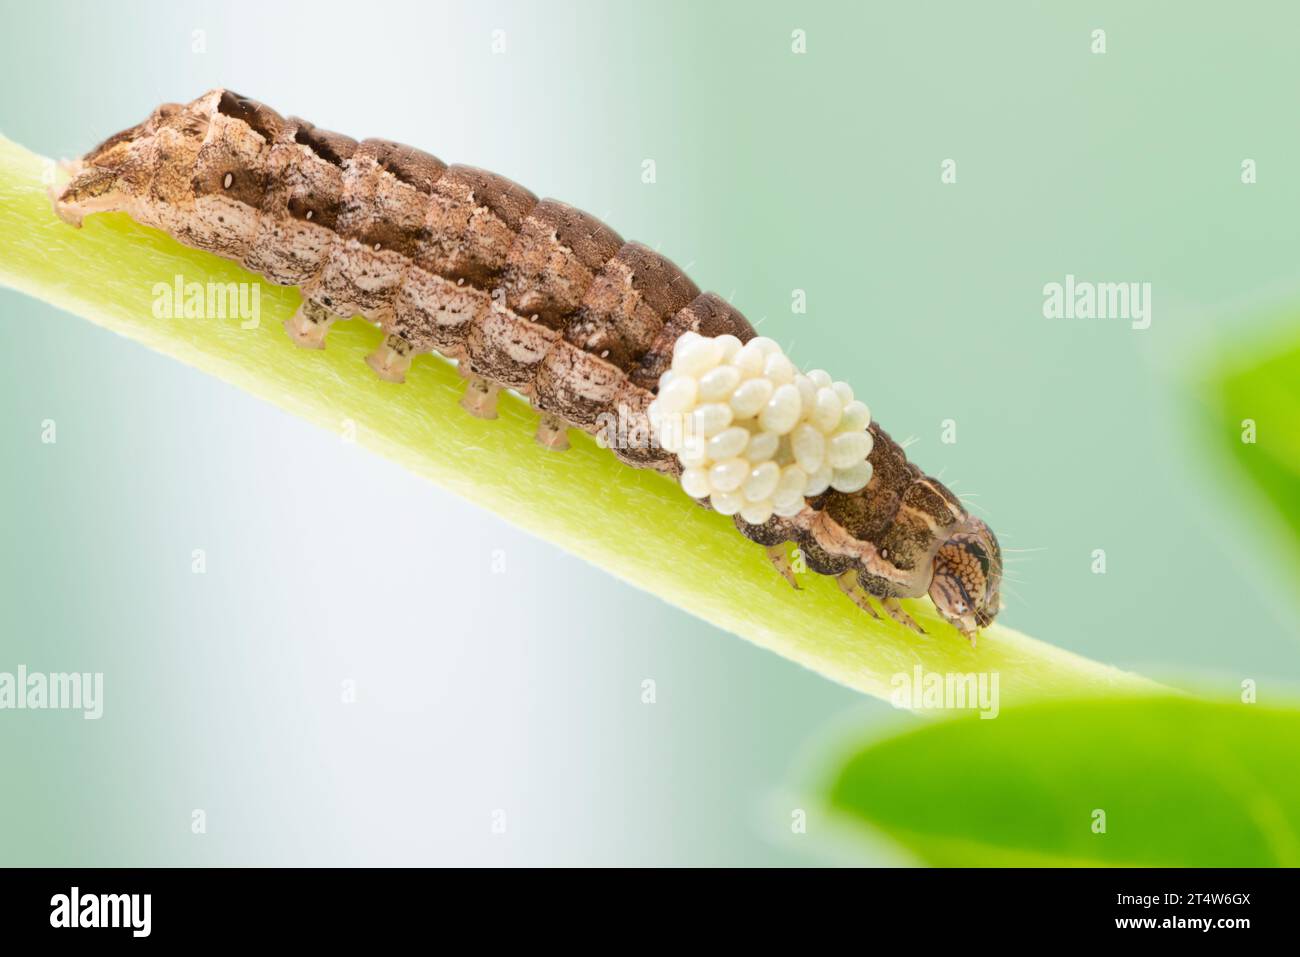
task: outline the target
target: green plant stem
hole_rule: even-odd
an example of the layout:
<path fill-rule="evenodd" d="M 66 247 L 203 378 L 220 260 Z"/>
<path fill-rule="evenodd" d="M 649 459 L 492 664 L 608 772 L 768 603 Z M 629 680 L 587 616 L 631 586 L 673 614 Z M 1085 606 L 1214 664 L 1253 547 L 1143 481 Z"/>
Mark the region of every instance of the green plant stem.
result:
<path fill-rule="evenodd" d="M 473 419 L 458 406 L 463 384 L 452 364 L 430 356 L 417 359 L 404 386 L 380 381 L 362 360 L 381 338 L 378 329 L 360 320 L 336 323 L 325 351 L 298 350 L 280 327 L 300 300 L 296 289 L 261 285 L 261 325 L 248 330 L 237 320 L 158 319 L 153 316 L 154 284 L 185 281 L 256 282 L 257 278 L 228 261 L 186 247 L 119 214 L 96 215 L 77 230 L 54 217 L 46 192 L 51 163 L 0 137 L 0 281 L 202 370 L 331 430 L 355 429 L 357 441 L 464 498 L 717 626 L 862 692 L 888 698 L 891 677 L 919 666 L 935 672 L 998 671 L 1004 708 L 1020 700 L 1150 688 L 1148 681 L 997 626 L 984 633 L 976 650 L 937 618 L 928 600 L 905 603 L 931 634 L 922 638 L 890 622 L 874 622 L 852 605 L 828 578 L 806 573 L 797 592 L 776 576 L 759 547 L 743 539 L 725 517 L 696 507 L 675 484 L 660 475 L 628 468 L 584 435 L 572 433 L 573 449 L 562 454 L 544 451 L 532 439 L 536 415 L 523 400 L 503 395 L 497 421 Z M 564 604 L 585 599 L 568 593 L 539 614 L 562 615 Z"/>

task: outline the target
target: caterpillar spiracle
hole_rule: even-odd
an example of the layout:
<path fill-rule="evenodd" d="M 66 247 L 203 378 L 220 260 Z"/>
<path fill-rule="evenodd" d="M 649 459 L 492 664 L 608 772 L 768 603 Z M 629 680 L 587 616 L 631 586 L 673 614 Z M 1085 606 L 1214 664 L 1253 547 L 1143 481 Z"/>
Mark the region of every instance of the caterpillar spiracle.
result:
<path fill-rule="evenodd" d="M 468 384 L 462 406 L 475 415 L 493 419 L 500 389 L 515 390 L 540 411 L 537 440 L 549 448 L 566 448 L 568 427 L 598 434 L 613 414 L 634 422 L 652 440 L 610 444 L 624 463 L 672 476 L 698 502 L 731 516 L 742 535 L 764 546 L 776 569 L 797 588 L 786 544 L 794 541 L 809 569 L 831 577 L 866 612 L 877 618 L 872 598 L 896 621 L 922 632 L 898 600 L 929 595 L 942 617 L 971 639 L 999 613 L 1002 560 L 996 537 L 946 487 L 914 466 L 848 387 L 818 370 L 799 372 L 774 341 L 757 335 L 742 314 L 717 295 L 702 292 L 671 261 L 571 206 L 537 196 L 506 178 L 385 140 L 355 141 L 219 88 L 186 105 L 160 105 L 144 122 L 113 136 L 72 164 L 72 179 L 52 194 L 57 214 L 77 226 L 85 214 L 118 210 L 187 244 L 236 261 L 275 284 L 300 286 L 302 302 L 285 327 L 299 346 L 321 349 L 333 321 L 358 315 L 381 326 L 386 338 L 367 361 L 380 376 L 400 383 L 414 356 L 435 352 L 456 361 Z"/>

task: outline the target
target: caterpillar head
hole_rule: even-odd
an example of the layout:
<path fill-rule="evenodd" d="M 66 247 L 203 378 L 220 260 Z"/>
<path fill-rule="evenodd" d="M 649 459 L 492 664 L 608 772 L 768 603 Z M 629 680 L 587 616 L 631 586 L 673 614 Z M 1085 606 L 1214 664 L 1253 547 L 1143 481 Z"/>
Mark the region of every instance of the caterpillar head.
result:
<path fill-rule="evenodd" d="M 147 196 L 160 167 L 166 164 L 166 156 L 160 156 L 158 132 L 171 126 L 178 134 L 184 129 L 184 108 L 176 104 L 164 104 L 156 109 L 145 121 L 115 134 L 75 161 L 62 164 L 73 178 L 60 189 L 52 192 L 56 212 L 65 220 L 79 226 L 84 215 L 98 212 L 129 209 L 134 201 Z"/>
<path fill-rule="evenodd" d="M 934 560 L 932 582 L 928 593 L 940 614 L 973 642 L 977 631 L 990 625 L 1001 608 L 1000 586 L 1002 573 L 1002 557 L 996 537 L 983 521 L 970 516 L 939 550 Z"/>
<path fill-rule="evenodd" d="M 240 134 L 261 149 L 263 125 L 252 126 L 243 119 L 250 115 L 261 116 L 260 106 L 227 91 L 214 89 L 187 105 L 168 103 L 157 108 L 144 121 L 111 136 L 68 167 L 73 179 L 53 195 L 59 216 L 77 225 L 85 214 L 124 209 L 151 226 L 148 208 L 152 203 L 189 204 L 196 194 L 229 190 L 234 181 L 226 176 L 241 147 L 247 153 L 248 145 L 240 140 Z M 239 186 L 254 192 L 259 184 L 245 183 L 241 175 Z"/>

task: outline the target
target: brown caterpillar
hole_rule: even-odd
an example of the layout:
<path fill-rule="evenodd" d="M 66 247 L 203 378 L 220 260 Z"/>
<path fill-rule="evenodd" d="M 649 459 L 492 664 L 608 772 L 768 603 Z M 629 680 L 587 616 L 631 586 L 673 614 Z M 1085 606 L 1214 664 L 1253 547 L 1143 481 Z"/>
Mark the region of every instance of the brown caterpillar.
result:
<path fill-rule="evenodd" d="M 354 141 L 218 88 L 185 105 L 163 104 L 143 123 L 113 136 L 73 165 L 72 181 L 53 195 L 57 214 L 76 226 L 87 213 L 120 210 L 190 246 L 234 260 L 276 284 L 301 286 L 302 304 L 285 326 L 299 345 L 320 349 L 333 321 L 358 315 L 381 326 L 387 338 L 367 362 L 383 377 L 399 383 L 414 356 L 435 351 L 456 361 L 468 381 L 464 407 L 477 416 L 493 418 L 500 388 L 516 390 L 542 412 L 537 439 L 549 448 L 565 449 L 570 425 L 595 434 L 617 409 L 643 422 L 682 335 L 756 337 L 743 315 L 713 293 L 702 293 L 672 262 L 565 203 L 538 197 L 503 177 L 467 166 L 447 165 L 430 154 L 384 140 Z M 967 512 L 950 490 L 909 463 L 902 449 L 872 422 L 869 484 L 855 492 L 828 490 L 809 497 L 799 513 L 752 524 L 735 515 L 740 532 L 764 546 L 777 569 L 797 588 L 784 545 L 793 540 L 814 572 L 835 576 L 841 588 L 874 618 L 870 595 L 898 622 L 922 632 L 897 599 L 929 594 L 942 616 L 973 641 L 977 630 L 990 624 L 1000 608 L 1001 553 L 991 529 Z M 679 460 L 653 442 L 636 447 L 612 449 L 626 464 L 680 476 Z"/>

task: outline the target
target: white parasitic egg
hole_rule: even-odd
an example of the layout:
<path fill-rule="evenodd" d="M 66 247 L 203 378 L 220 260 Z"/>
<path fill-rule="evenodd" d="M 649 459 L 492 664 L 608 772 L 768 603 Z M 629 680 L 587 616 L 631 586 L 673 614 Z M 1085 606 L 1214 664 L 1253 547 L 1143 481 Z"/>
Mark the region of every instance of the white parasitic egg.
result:
<path fill-rule="evenodd" d="M 747 446 L 752 438 L 748 430 L 740 426 L 731 426 L 718 433 L 708 440 L 706 447 L 706 453 L 711 460 L 718 461 L 734 458 L 739 455 Z"/>
<path fill-rule="evenodd" d="M 773 494 L 774 501 L 779 504 L 783 504 L 797 501 L 802 505 L 808 482 L 808 474 L 796 465 L 790 465 L 783 468 L 777 487 Z"/>
<path fill-rule="evenodd" d="M 807 486 L 804 493 L 806 497 L 813 497 L 824 493 L 829 487 L 833 474 L 833 468 L 828 464 L 823 464 L 819 469 L 809 475 Z"/>
<path fill-rule="evenodd" d="M 752 339 L 732 358 L 731 363 L 740 370 L 743 378 L 751 378 L 759 375 L 763 370 L 765 359 L 765 355 L 761 348 L 755 345 Z"/>
<path fill-rule="evenodd" d="M 779 351 L 768 353 L 763 370 L 763 376 L 777 385 L 783 385 L 793 382 L 795 378 L 795 370 L 793 365 L 785 355 Z"/>
<path fill-rule="evenodd" d="M 815 394 L 812 412 L 808 420 L 824 434 L 829 434 L 838 427 L 842 419 L 843 407 L 842 401 L 831 387 L 820 387 Z"/>
<path fill-rule="evenodd" d="M 711 489 L 715 491 L 728 492 L 733 492 L 740 488 L 750 471 L 750 464 L 742 458 L 733 458 L 714 464 L 709 470 L 708 476 Z"/>
<path fill-rule="evenodd" d="M 787 383 L 778 387 L 759 415 L 759 423 L 766 430 L 775 432 L 781 436 L 790 432 L 798 421 L 801 413 L 801 402 L 798 390 L 793 384 Z"/>
<path fill-rule="evenodd" d="M 846 468 L 834 470 L 831 481 L 831 487 L 836 490 L 845 493 L 855 492 L 866 486 L 870 481 L 873 471 L 870 461 L 862 460 Z"/>
<path fill-rule="evenodd" d="M 661 389 L 656 401 L 659 411 L 664 414 L 671 414 L 682 413 L 693 407 L 698 395 L 698 386 L 694 378 L 679 375 Z"/>
<path fill-rule="evenodd" d="M 733 366 L 727 365 L 719 365 L 702 375 L 698 381 L 698 395 L 701 400 L 709 402 L 724 401 L 730 398 L 741 381 L 741 372 Z"/>
<path fill-rule="evenodd" d="M 793 502 L 779 505 L 774 502 L 773 513 L 778 516 L 785 518 L 793 517 L 799 514 L 804 508 L 804 501 L 801 497 L 797 502 Z"/>
<path fill-rule="evenodd" d="M 734 492 L 724 492 L 714 491 L 710 497 L 710 502 L 714 509 L 720 513 L 728 516 L 735 515 L 745 504 L 742 496 Z"/>
<path fill-rule="evenodd" d="M 696 467 L 684 470 L 680 478 L 682 488 L 693 498 L 703 498 L 708 496 L 711 490 L 709 482 L 708 473 L 705 469 Z"/>
<path fill-rule="evenodd" d="M 707 499 L 716 511 L 759 525 L 775 515 L 788 519 L 803 510 L 808 499 L 832 489 L 845 493 L 859 492 L 872 480 L 870 412 L 846 383 L 833 380 L 825 370 L 799 371 L 773 339 L 758 336 L 743 344 L 734 336 L 707 337 L 688 331 L 675 342 L 671 367 L 660 376 L 658 393 L 646 412 L 660 446 L 676 455 L 683 468 L 680 484 L 693 499 Z"/>
<path fill-rule="evenodd" d="M 754 432 L 744 450 L 745 457 L 755 463 L 771 460 L 776 454 L 780 443 L 780 437 L 773 432 L 763 431 Z"/>
<path fill-rule="evenodd" d="M 679 355 L 674 358 L 673 367 L 679 374 L 697 377 L 702 375 L 717 365 L 722 353 L 722 347 L 715 339 L 700 337 L 685 346 Z"/>
<path fill-rule="evenodd" d="M 735 336 L 730 334 L 725 334 L 716 338 L 721 345 L 722 349 L 721 357 L 723 362 L 730 362 L 741 349 L 743 346 L 742 342 Z"/>
<path fill-rule="evenodd" d="M 870 436 L 865 432 L 847 432 L 836 435 L 830 442 L 828 452 L 829 464 L 834 468 L 848 468 L 856 462 L 866 459 L 872 448 L 872 442 Z"/>
<path fill-rule="evenodd" d="M 748 501 L 761 501 L 770 498 L 776 490 L 781 474 L 781 469 L 775 462 L 767 461 L 759 464 L 752 469 L 743 486 L 743 493 Z"/>
<path fill-rule="evenodd" d="M 712 403 L 698 406 L 692 414 L 692 420 L 691 425 L 697 434 L 707 438 L 715 435 L 725 429 L 733 422 L 734 414 L 729 405 L 718 403 Z"/>
<path fill-rule="evenodd" d="M 810 423 L 804 423 L 796 427 L 791 438 L 791 449 L 797 463 L 806 472 L 813 472 L 820 468 L 824 458 L 826 449 L 825 435 Z"/>
<path fill-rule="evenodd" d="M 799 392 L 804 417 L 809 417 L 814 408 L 817 387 L 810 377 L 799 373 L 794 379 L 794 383 Z"/>
<path fill-rule="evenodd" d="M 736 416 L 742 418 L 751 418 L 757 416 L 771 398 L 774 391 L 774 386 L 769 380 L 762 378 L 756 378 L 746 381 L 737 388 L 730 398 L 730 404 Z"/>
<path fill-rule="evenodd" d="M 697 437 L 691 437 L 677 454 L 679 461 L 684 468 L 704 468 L 709 461 L 707 454 L 707 445 Z"/>
<path fill-rule="evenodd" d="M 845 432 L 865 430 L 870 423 L 870 411 L 864 403 L 854 400 L 845 404 L 842 418 L 837 430 Z"/>

